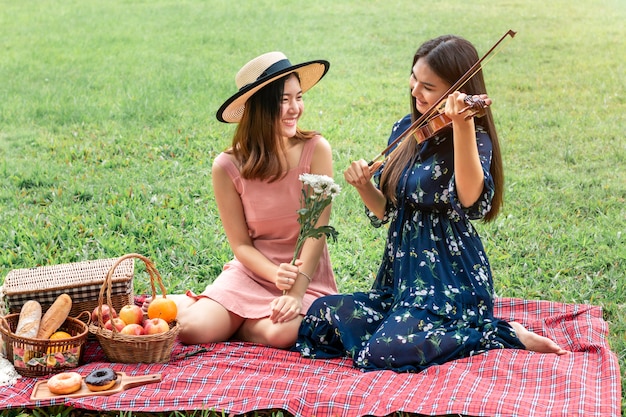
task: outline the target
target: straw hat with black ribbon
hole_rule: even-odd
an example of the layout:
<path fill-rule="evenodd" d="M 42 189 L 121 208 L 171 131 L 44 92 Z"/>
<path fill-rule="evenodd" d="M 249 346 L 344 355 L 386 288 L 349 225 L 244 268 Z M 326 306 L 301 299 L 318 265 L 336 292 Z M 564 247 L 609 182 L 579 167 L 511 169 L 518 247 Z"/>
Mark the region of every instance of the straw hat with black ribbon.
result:
<path fill-rule="evenodd" d="M 293 65 L 282 52 L 269 52 L 250 61 L 242 67 L 236 75 L 235 81 L 239 91 L 228 99 L 217 112 L 216 116 L 219 121 L 226 123 L 236 123 L 241 120 L 247 100 L 256 92 L 273 81 L 288 74 L 296 72 L 299 76 L 301 89 L 303 93 L 310 89 L 326 74 L 330 65 L 328 61 L 322 60 L 315 60 Z"/>

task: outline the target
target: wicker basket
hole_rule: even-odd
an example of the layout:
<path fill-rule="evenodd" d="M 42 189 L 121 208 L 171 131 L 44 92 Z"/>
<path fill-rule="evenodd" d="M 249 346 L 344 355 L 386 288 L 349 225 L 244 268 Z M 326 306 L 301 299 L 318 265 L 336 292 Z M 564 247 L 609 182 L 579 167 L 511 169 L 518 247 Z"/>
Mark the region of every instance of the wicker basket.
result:
<path fill-rule="evenodd" d="M 24 303 L 29 300 L 34 300 L 40 303 L 44 312 L 54 302 L 59 295 L 66 293 L 72 297 L 72 308 L 70 312 L 70 317 L 75 317 L 84 311 L 91 311 L 98 306 L 98 295 L 107 273 L 118 258 L 95 260 L 14 270 L 8 272 L 3 285 L 4 301 L 10 313 L 19 313 Z M 112 287 L 111 306 L 118 311 L 122 306 L 133 303 L 133 286 L 134 264 L 133 260 L 128 260 L 119 266 L 112 278 Z"/>
<path fill-rule="evenodd" d="M 112 362 L 125 363 L 164 363 L 169 361 L 173 346 L 180 328 L 176 320 L 171 323 L 169 331 L 160 334 L 148 335 L 127 335 L 119 333 L 115 327 L 111 330 L 105 329 L 100 315 L 97 323 L 91 323 L 88 330 L 96 336 L 108 360 Z M 111 289 L 111 277 L 120 263 L 129 258 L 137 258 L 143 261 L 150 278 L 152 297 L 156 297 L 156 284 L 160 288 L 162 295 L 166 297 L 166 291 L 160 275 L 151 261 L 143 255 L 134 253 L 122 256 L 110 269 L 101 288 L 98 301 L 100 309 L 105 301 L 104 297 L 106 292 L 106 300 L 110 305 Z"/>
<path fill-rule="evenodd" d="M 82 360 L 83 347 L 88 335 L 88 323 L 90 319 L 90 313 L 84 312 L 75 318 L 69 316 L 61 326 L 58 331 L 64 331 L 71 335 L 71 338 L 50 340 L 51 339 L 35 339 L 20 337 L 14 334 L 19 321 L 19 313 L 10 314 L 0 318 L 0 330 L 4 344 L 7 359 L 12 363 L 19 374 L 28 377 L 37 377 L 61 372 L 77 367 Z M 84 315 L 86 323 L 80 320 Z"/>

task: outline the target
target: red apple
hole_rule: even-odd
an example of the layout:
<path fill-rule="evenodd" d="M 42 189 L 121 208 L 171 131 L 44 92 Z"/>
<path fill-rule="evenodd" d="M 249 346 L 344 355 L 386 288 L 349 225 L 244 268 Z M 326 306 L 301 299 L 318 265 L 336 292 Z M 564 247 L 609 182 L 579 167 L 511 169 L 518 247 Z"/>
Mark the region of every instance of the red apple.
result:
<path fill-rule="evenodd" d="M 144 334 L 155 334 L 164 333 L 169 331 L 169 326 L 167 322 L 163 319 L 159 318 L 154 318 L 145 320 L 143 327 L 144 329 Z"/>
<path fill-rule="evenodd" d="M 117 317 L 117 313 L 114 308 L 110 307 L 106 304 L 102 304 L 102 323 L 106 323 L 109 319 Z M 94 323 L 99 323 L 98 319 L 100 306 L 96 306 L 93 311 L 91 317 L 91 321 Z"/>
<path fill-rule="evenodd" d="M 114 326 L 119 333 L 126 325 L 124 321 L 118 317 L 115 318 L 110 319 L 104 324 L 104 328 L 112 331 Z"/>
<path fill-rule="evenodd" d="M 144 318 L 143 311 L 140 306 L 134 305 L 124 305 L 120 310 L 118 315 L 120 319 L 124 321 L 125 324 L 142 324 Z"/>
<path fill-rule="evenodd" d="M 129 335 L 140 335 L 144 334 L 144 327 L 139 324 L 131 323 L 133 324 L 128 324 L 122 328 L 123 329 L 119 332 L 122 334 Z"/>

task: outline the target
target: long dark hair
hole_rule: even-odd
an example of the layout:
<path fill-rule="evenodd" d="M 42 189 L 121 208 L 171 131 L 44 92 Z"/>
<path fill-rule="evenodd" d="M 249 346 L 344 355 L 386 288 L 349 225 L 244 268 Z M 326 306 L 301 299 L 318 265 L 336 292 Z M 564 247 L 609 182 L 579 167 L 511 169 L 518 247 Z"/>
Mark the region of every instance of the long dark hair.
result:
<path fill-rule="evenodd" d="M 452 35 L 444 35 L 426 42 L 419 47 L 414 56 L 411 71 L 418 59 L 423 58 L 432 70 L 441 78 L 451 85 L 461 78 L 479 59 L 476 49 L 471 43 L 460 37 Z M 491 111 L 488 107 L 483 117 L 475 119 L 475 123 L 483 127 L 490 136 L 492 143 L 492 157 L 490 169 L 495 185 L 495 191 L 491 204 L 491 209 L 483 219 L 486 223 L 496 218 L 503 201 L 504 183 L 502 160 L 498 138 Z M 380 187 L 385 196 L 397 204 L 396 197 L 396 190 L 401 176 L 404 169 L 417 154 L 418 148 L 412 138 L 406 138 L 388 158 L 385 168 L 381 175 Z M 487 93 L 482 71 L 480 69 L 460 90 L 468 95 L 483 94 Z M 416 108 L 414 99 L 411 95 L 411 110 L 413 122 L 421 116 Z"/>
<path fill-rule="evenodd" d="M 242 117 L 234 134 L 231 147 L 227 152 L 232 153 L 240 166 L 240 174 L 245 179 L 255 179 L 273 182 L 285 175 L 287 170 L 281 157 L 285 152 L 282 136 L 279 125 L 279 120 L 281 112 L 281 102 L 284 91 L 285 81 L 292 75 L 298 77 L 297 73 L 294 72 L 276 80 L 265 86 L 250 97 L 246 103 Z M 308 140 L 319 133 L 313 131 L 303 131 L 298 128 L 293 140 Z"/>

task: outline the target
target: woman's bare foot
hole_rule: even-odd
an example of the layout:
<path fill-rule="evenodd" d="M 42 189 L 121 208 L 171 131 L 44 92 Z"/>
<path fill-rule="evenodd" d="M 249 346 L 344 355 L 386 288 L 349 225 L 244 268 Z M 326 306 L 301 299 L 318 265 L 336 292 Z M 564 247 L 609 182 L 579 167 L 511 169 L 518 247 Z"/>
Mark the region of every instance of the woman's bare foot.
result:
<path fill-rule="evenodd" d="M 547 337 L 541 336 L 533 332 L 531 332 L 519 323 L 515 322 L 510 322 L 511 327 L 514 329 L 519 339 L 523 343 L 527 350 L 542 353 L 553 353 L 559 356 L 570 352 L 562 348 L 556 343 Z"/>

